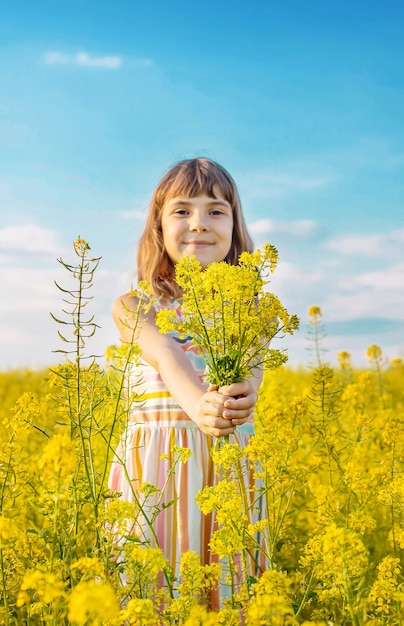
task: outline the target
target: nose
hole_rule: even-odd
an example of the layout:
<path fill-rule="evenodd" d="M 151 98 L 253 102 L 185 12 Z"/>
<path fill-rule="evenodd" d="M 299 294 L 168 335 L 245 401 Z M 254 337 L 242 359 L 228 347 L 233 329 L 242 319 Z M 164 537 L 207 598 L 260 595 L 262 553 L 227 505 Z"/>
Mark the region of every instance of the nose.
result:
<path fill-rule="evenodd" d="M 195 211 L 190 217 L 189 224 L 189 230 L 199 232 L 207 231 L 208 227 L 206 219 L 203 213 L 199 211 Z"/>

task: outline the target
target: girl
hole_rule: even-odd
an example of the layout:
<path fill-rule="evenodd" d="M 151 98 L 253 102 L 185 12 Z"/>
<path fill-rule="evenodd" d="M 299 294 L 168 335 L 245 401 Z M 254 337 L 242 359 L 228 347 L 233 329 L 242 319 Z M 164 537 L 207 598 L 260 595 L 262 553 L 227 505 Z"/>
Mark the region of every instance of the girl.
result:
<path fill-rule="evenodd" d="M 174 279 L 175 265 L 182 257 L 194 255 L 205 269 L 210 262 L 224 260 L 235 265 L 241 252 L 252 251 L 252 242 L 246 228 L 235 183 L 227 171 L 216 163 L 203 157 L 180 162 L 170 169 L 158 184 L 151 201 L 147 223 L 139 244 L 137 260 L 138 278 L 149 282 L 158 302 L 138 323 L 136 339 L 142 352 L 141 362 L 133 373 L 134 381 L 142 380 L 135 391 L 143 395 L 134 408 L 111 470 L 110 489 L 121 494 L 121 498 L 133 501 L 142 498 L 142 485 L 151 484 L 164 490 L 164 503 L 173 503 L 158 514 L 151 530 L 145 520 L 137 524 L 135 531 L 142 540 L 160 546 L 177 576 L 180 556 L 188 550 L 198 552 L 204 565 L 212 561 L 208 546 L 214 522 L 211 517 L 202 514 L 195 502 L 196 493 L 205 486 L 213 484 L 214 476 L 210 450 L 216 437 L 230 434 L 230 441 L 245 446 L 252 431 L 252 411 L 257 398 L 260 376 L 218 389 L 203 382 L 205 363 L 189 339 L 181 340 L 173 334 L 161 335 L 155 323 L 156 310 L 162 307 L 177 308 L 181 292 Z M 125 295 L 116 300 L 113 306 L 113 316 L 123 342 L 131 342 L 133 334 L 133 317 L 139 305 L 139 296 Z M 179 463 L 167 482 L 168 470 L 173 458 L 173 446 L 191 449 L 192 454 L 186 463 Z"/>

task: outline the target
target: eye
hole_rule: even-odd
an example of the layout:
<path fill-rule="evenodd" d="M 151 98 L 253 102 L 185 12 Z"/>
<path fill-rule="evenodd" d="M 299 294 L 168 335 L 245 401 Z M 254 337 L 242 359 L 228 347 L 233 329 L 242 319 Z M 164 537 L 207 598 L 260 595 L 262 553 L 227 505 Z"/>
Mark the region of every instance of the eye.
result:
<path fill-rule="evenodd" d="M 173 213 L 177 215 L 186 215 L 188 214 L 188 210 L 186 208 L 180 207 L 173 210 Z"/>

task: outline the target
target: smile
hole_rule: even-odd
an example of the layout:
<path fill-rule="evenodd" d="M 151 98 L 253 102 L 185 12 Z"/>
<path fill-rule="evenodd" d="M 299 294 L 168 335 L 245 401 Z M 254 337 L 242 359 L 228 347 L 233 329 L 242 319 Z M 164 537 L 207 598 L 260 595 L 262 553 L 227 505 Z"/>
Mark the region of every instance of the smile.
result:
<path fill-rule="evenodd" d="M 199 246 L 209 246 L 214 244 L 212 242 L 204 241 L 189 241 L 184 243 L 186 244 L 184 245 Z"/>

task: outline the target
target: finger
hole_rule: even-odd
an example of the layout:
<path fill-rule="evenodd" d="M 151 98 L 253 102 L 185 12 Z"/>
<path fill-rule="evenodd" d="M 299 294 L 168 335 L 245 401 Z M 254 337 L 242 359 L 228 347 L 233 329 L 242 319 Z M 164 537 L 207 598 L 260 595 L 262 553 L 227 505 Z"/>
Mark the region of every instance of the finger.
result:
<path fill-rule="evenodd" d="M 218 419 L 207 419 L 199 426 L 201 430 L 207 434 L 217 437 L 227 435 L 234 433 L 236 429 L 236 425 L 226 420 Z"/>
<path fill-rule="evenodd" d="M 227 385 L 222 386 L 217 390 L 224 395 L 231 396 L 242 395 L 246 393 L 251 390 L 251 384 L 247 381 L 240 381 L 242 382 L 234 383 Z"/>
<path fill-rule="evenodd" d="M 216 437 L 226 436 L 229 435 L 234 434 L 235 430 L 236 432 L 236 427 L 232 426 L 225 429 L 212 429 L 211 434 Z"/>
<path fill-rule="evenodd" d="M 250 416 L 248 416 L 243 418 L 237 417 L 239 418 L 233 418 L 230 420 L 233 425 L 238 426 L 243 424 L 247 422 Z"/>
<path fill-rule="evenodd" d="M 220 430 L 223 434 L 227 434 L 229 433 L 223 431 L 233 430 L 234 432 L 236 425 L 231 422 L 233 421 L 226 419 L 222 419 L 224 418 L 220 417 L 213 420 L 211 420 L 211 427 L 215 429 Z"/>
<path fill-rule="evenodd" d="M 210 417 L 221 418 L 223 417 L 223 405 L 214 403 L 207 401 L 203 406 L 203 413 L 208 416 Z"/>
<path fill-rule="evenodd" d="M 256 397 L 253 393 L 248 395 L 237 398 L 230 398 L 226 399 L 223 406 L 227 409 L 240 410 L 251 409 L 254 405 L 256 401 Z"/>
<path fill-rule="evenodd" d="M 251 405 L 245 409 L 239 409 L 235 410 L 227 409 L 223 410 L 222 417 L 227 420 L 238 419 L 245 419 L 247 418 L 251 415 L 252 409 Z"/>
<path fill-rule="evenodd" d="M 231 421 L 231 423 L 237 427 L 238 426 L 240 426 L 249 423 L 253 424 L 254 420 L 254 416 L 255 415 L 251 414 L 247 417 L 242 419 L 240 418 L 234 419 L 234 417 Z"/>
<path fill-rule="evenodd" d="M 223 406 L 225 402 L 228 398 L 222 394 L 215 390 L 209 391 L 206 393 L 204 398 L 206 403 L 211 404 L 216 404 L 219 406 L 223 407 Z"/>

